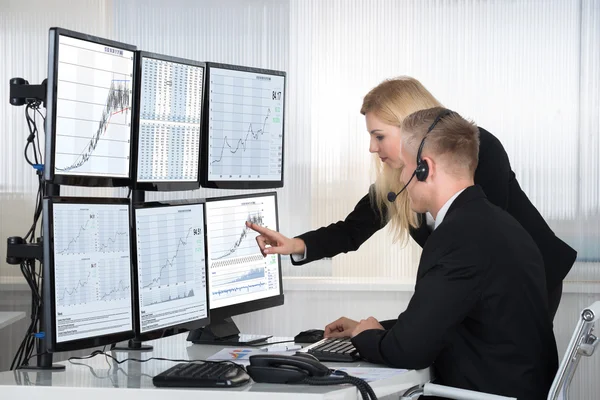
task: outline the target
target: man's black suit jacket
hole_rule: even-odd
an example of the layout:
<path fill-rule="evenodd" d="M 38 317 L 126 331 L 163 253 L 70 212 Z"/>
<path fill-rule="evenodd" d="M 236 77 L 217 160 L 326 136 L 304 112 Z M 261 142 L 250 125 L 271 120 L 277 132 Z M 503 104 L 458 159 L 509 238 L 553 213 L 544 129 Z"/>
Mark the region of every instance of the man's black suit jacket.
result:
<path fill-rule="evenodd" d="M 558 359 L 555 340 L 548 314 L 545 276 L 542 256 L 532 238 L 512 216 L 489 202 L 479 186 L 470 186 L 454 200 L 442 222 L 430 235 L 423 250 L 419 265 L 415 290 L 406 310 L 396 320 L 383 322 L 385 330 L 368 330 L 354 337 L 352 341 L 363 357 L 372 362 L 386 364 L 397 368 L 420 369 L 433 365 L 438 383 L 455 387 L 514 397 L 520 400 L 533 399 L 545 399 L 558 365 Z"/>
<path fill-rule="evenodd" d="M 482 187 L 489 201 L 507 211 L 527 230 L 541 251 L 544 260 L 548 291 L 553 291 L 562 281 L 571 268 L 577 255 L 576 251 L 557 237 L 520 187 L 511 168 L 507 153 L 497 138 L 483 128 L 479 128 L 480 138 L 479 162 L 475 173 L 474 182 Z M 379 214 L 376 207 L 372 207 L 368 193 L 359 202 L 345 220 L 298 236 L 305 242 L 307 250 L 307 258 L 300 262 L 292 261 L 296 266 L 326 257 L 332 257 L 338 254 L 356 250 L 372 235 L 387 224 L 387 217 Z M 424 247 L 430 233 L 423 216 L 420 217 L 421 225 L 416 229 L 411 229 L 410 234 L 420 246 Z"/>

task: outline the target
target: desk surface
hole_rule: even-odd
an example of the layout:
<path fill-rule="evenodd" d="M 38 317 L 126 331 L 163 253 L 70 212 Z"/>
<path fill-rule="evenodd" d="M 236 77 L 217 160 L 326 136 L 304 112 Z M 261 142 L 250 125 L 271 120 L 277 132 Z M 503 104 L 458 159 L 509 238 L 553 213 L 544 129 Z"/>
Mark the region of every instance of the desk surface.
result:
<path fill-rule="evenodd" d="M 1 329 L 13 323 L 22 319 L 26 316 L 25 312 L 0 312 L 0 329 Z"/>
<path fill-rule="evenodd" d="M 197 396 L 201 390 L 204 398 L 263 400 L 287 398 L 302 399 L 356 399 L 360 397 L 356 389 L 350 386 L 330 386 L 326 387 L 299 385 L 282 385 L 251 383 L 241 388 L 225 389 L 187 389 L 155 388 L 152 383 L 152 377 L 172 366 L 174 362 L 154 360 L 142 363 L 130 361 L 119 364 L 103 356 L 97 356 L 91 359 L 60 362 L 66 366 L 66 371 L 60 372 L 10 371 L 0 373 L 0 390 L 5 398 L 19 398 L 52 400 L 77 397 L 86 400 L 143 400 L 163 400 L 170 394 Z M 146 343 L 155 346 L 152 352 L 115 352 L 111 354 L 121 360 L 128 358 L 147 359 L 151 357 L 191 360 L 203 360 L 221 350 L 222 346 L 195 345 L 185 341 L 187 333 Z M 429 370 L 409 371 L 391 378 L 370 383 L 379 397 L 402 392 L 411 387 L 429 381 L 430 377 Z M 351 366 L 378 367 L 370 363 L 361 362 L 349 364 L 326 363 L 331 366 Z"/>

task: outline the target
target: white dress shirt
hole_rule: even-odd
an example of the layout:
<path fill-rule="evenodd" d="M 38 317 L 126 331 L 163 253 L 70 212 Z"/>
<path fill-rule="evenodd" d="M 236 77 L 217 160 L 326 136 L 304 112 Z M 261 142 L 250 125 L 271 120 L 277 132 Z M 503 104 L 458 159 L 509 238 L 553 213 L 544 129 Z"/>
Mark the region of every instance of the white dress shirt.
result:
<path fill-rule="evenodd" d="M 467 188 L 464 188 L 456 193 L 449 199 L 446 202 L 440 209 L 435 220 L 433 218 L 429 212 L 427 212 L 427 224 L 432 231 L 436 229 L 442 222 L 446 214 L 454 200 Z M 429 217 L 433 223 L 433 228 L 430 224 Z"/>

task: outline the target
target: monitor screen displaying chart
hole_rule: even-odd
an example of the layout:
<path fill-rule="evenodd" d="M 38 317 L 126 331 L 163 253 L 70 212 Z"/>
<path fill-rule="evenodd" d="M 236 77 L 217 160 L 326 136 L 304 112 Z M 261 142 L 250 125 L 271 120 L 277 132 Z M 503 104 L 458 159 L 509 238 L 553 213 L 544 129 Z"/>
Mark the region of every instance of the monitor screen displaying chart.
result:
<path fill-rule="evenodd" d="M 106 177 L 128 179 L 130 175 L 130 153 L 132 125 L 132 96 L 134 65 L 134 51 L 110 41 L 103 42 L 91 41 L 58 33 L 57 56 L 53 61 L 50 82 L 57 89 L 50 118 L 54 123 L 53 137 L 54 145 L 52 154 L 54 175 L 63 175 L 108 178 Z"/>
<path fill-rule="evenodd" d="M 52 247 L 54 298 L 55 342 L 60 343 L 99 337 L 107 337 L 114 334 L 133 330 L 132 289 L 131 270 L 129 215 L 129 206 L 126 202 L 121 204 L 73 203 L 55 203 L 51 214 L 52 236 Z"/>
<path fill-rule="evenodd" d="M 274 184 L 266 187 L 278 187 L 282 185 L 283 161 L 284 112 L 285 86 L 285 73 L 281 72 L 261 70 L 244 67 L 219 67 L 209 65 L 208 89 L 208 167 L 207 178 L 208 182 L 240 182 L 254 182 L 254 186 L 249 184 L 238 188 L 260 187 L 260 182 L 270 182 Z"/>
<path fill-rule="evenodd" d="M 276 230 L 277 224 L 276 198 L 274 193 L 248 196 L 238 196 L 230 198 L 208 199 L 206 205 L 209 287 L 211 309 L 215 309 L 274 296 L 281 295 L 280 259 L 277 255 L 263 256 L 255 240 L 257 233 L 246 226 L 247 221 Z"/>
<path fill-rule="evenodd" d="M 135 213 L 135 233 L 136 239 L 139 323 L 139 333 L 144 334 L 148 332 L 182 325 L 207 318 L 208 312 L 206 278 L 204 222 L 204 204 L 185 204 L 177 205 L 157 202 L 136 206 Z"/>

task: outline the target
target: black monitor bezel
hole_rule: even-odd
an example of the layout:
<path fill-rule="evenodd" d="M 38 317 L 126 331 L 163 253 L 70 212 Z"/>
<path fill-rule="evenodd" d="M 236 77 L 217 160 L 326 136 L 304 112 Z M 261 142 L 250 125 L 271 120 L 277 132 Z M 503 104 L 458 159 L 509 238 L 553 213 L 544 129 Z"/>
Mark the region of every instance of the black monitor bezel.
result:
<path fill-rule="evenodd" d="M 47 92 L 47 114 L 45 132 L 46 130 L 44 180 L 56 184 L 95 187 L 130 187 L 131 183 L 133 159 L 132 146 L 134 129 L 133 122 L 130 127 L 129 177 L 125 178 L 121 177 L 95 176 L 60 174 L 55 174 L 55 156 L 54 151 L 56 144 L 56 113 L 58 77 L 59 41 L 60 35 L 117 48 L 126 51 L 131 51 L 134 55 L 132 77 L 132 91 L 137 85 L 137 77 L 135 71 L 136 46 L 60 28 L 50 28 L 49 35 Z M 132 110 L 135 106 L 135 99 L 132 93 Z M 132 122 L 134 116 L 132 112 Z"/>
<path fill-rule="evenodd" d="M 205 103 L 203 108 L 205 117 L 203 121 L 203 133 L 201 161 L 201 185 L 206 188 L 229 189 L 270 189 L 283 187 L 285 170 L 284 166 L 285 140 L 285 122 L 287 102 L 287 73 L 283 71 L 272 70 L 252 67 L 210 62 L 207 62 L 205 72 L 207 89 L 204 99 Z M 238 181 L 228 180 L 223 181 L 215 180 L 209 180 L 209 165 L 210 161 L 209 152 L 210 96 L 210 80 L 211 68 L 216 68 L 233 70 L 279 76 L 283 76 L 284 80 L 282 127 L 282 143 L 281 179 L 276 181 L 258 181 L 254 180 L 250 181 L 242 180 Z"/>
<path fill-rule="evenodd" d="M 133 236 L 132 242 L 133 250 L 133 275 L 135 280 L 134 289 L 135 298 L 134 303 L 134 319 L 135 339 L 141 341 L 147 341 L 166 337 L 204 327 L 209 324 L 211 315 L 210 306 L 208 284 L 207 244 L 206 229 L 206 205 L 204 199 L 199 199 L 195 200 L 183 200 L 157 201 L 134 204 L 132 218 L 131 217 Z M 143 333 L 141 331 L 141 308 L 139 304 L 139 294 L 137 246 L 137 235 L 136 213 L 137 209 L 157 208 L 177 206 L 198 205 L 203 205 L 203 231 L 205 266 L 205 284 L 207 308 L 207 317 L 200 319 L 157 329 Z"/>
<path fill-rule="evenodd" d="M 284 298 L 283 289 L 281 256 L 277 254 L 279 274 L 279 294 L 274 296 L 259 299 L 217 308 L 211 308 L 210 312 L 211 320 L 216 321 L 234 316 L 279 306 L 284 304 Z M 206 203 L 214 202 L 222 200 L 247 199 L 256 197 L 273 196 L 275 203 L 275 208 L 276 230 L 279 231 L 279 222 L 278 209 L 277 192 L 267 192 L 239 195 L 210 198 L 206 198 Z M 204 220 L 207 228 L 205 232 L 207 240 L 206 243 L 208 245 L 208 221 Z M 207 282 L 208 284 L 211 276 L 207 273 Z M 207 247 L 207 262 L 208 260 L 208 246 Z M 212 303 L 209 296 L 209 304 Z M 206 288 L 210 288 L 209 283 Z"/>
<path fill-rule="evenodd" d="M 43 229 L 43 248 L 44 252 L 43 275 L 43 309 L 44 314 L 43 325 L 49 352 L 57 352 L 79 350 L 112 344 L 131 339 L 135 337 L 134 326 L 135 328 L 134 289 L 132 256 L 131 207 L 128 199 L 106 198 L 60 197 L 45 197 L 43 201 L 43 216 L 44 220 Z M 63 342 L 57 342 L 55 313 L 56 309 L 55 286 L 54 274 L 55 270 L 54 257 L 54 224 L 53 211 L 56 203 L 65 204 L 113 204 L 127 206 L 128 211 L 130 238 L 130 268 L 132 313 L 131 330 L 117 333 L 83 339 L 79 339 Z"/>
<path fill-rule="evenodd" d="M 135 161 L 132 166 L 132 188 L 136 190 L 153 191 L 179 191 L 194 190 L 200 188 L 202 156 L 203 123 L 206 92 L 206 72 L 207 70 L 206 63 L 182 58 L 144 51 L 136 51 L 135 69 L 138 85 L 136 85 L 134 93 L 134 103 L 133 124 L 134 128 L 133 153 L 133 158 Z M 200 118 L 199 137 L 197 176 L 196 181 L 188 181 L 182 182 L 166 181 L 138 182 L 138 166 L 140 131 L 141 93 L 143 89 L 142 78 L 143 58 L 148 58 L 198 67 L 203 68 Z"/>

